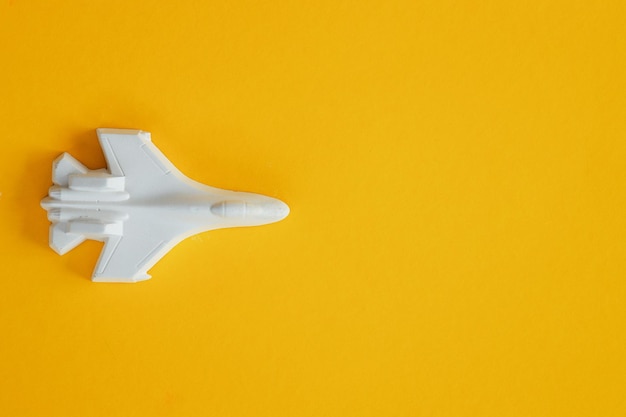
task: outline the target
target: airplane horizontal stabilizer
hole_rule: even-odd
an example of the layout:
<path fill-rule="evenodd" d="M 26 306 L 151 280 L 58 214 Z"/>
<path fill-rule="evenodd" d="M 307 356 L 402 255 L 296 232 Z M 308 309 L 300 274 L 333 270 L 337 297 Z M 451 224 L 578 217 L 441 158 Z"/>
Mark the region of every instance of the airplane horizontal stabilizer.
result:
<path fill-rule="evenodd" d="M 69 182 L 69 174 L 86 174 L 89 170 L 84 165 L 68 153 L 64 153 L 54 160 L 53 164 L 52 177 L 54 184 L 65 187 L 67 187 Z"/>
<path fill-rule="evenodd" d="M 68 252 L 83 242 L 86 238 L 84 235 L 80 234 L 67 233 L 68 227 L 68 223 L 64 222 L 57 223 L 54 223 L 50 226 L 49 243 L 52 249 L 59 254 L 62 255 Z"/>

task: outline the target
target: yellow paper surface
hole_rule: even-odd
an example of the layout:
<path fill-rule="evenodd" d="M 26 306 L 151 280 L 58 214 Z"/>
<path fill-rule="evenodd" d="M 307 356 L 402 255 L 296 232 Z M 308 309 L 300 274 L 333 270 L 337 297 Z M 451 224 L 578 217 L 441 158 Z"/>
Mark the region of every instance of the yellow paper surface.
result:
<path fill-rule="evenodd" d="M 624 417 L 626 411 L 626 7 L 622 0 L 592 1 L 43 1 L 5 0 L 0 3 L 0 408 L 1 416 L 412 416 Z M 151 270 L 152 280 L 134 285 L 93 284 L 88 280 L 102 244 L 88 241 L 61 258 L 48 247 L 48 222 L 39 202 L 51 184 L 51 161 L 65 150 L 93 169 L 105 166 L 94 132 L 97 127 L 136 128 L 151 132 L 154 143 L 189 177 L 217 187 L 262 193 L 285 200 L 293 210 L 286 221 L 265 227 L 207 232 L 182 242 Z"/>

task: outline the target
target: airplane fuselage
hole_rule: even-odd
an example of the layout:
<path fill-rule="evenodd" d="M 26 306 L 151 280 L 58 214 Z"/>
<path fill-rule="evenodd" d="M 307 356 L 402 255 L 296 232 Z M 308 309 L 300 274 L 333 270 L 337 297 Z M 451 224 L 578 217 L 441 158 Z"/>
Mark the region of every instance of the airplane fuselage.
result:
<path fill-rule="evenodd" d="M 289 208 L 279 200 L 257 194 L 220 190 L 219 194 L 211 194 L 207 192 L 199 192 L 155 197 L 133 198 L 125 191 L 77 191 L 67 187 L 53 186 L 49 192 L 49 197 L 42 200 L 41 206 L 47 211 L 49 222 L 99 222 L 103 223 L 122 222 L 134 215 L 148 216 L 158 216 L 164 219 L 175 219 L 190 226 L 205 230 L 229 227 L 261 225 L 281 220 L 288 214 Z"/>

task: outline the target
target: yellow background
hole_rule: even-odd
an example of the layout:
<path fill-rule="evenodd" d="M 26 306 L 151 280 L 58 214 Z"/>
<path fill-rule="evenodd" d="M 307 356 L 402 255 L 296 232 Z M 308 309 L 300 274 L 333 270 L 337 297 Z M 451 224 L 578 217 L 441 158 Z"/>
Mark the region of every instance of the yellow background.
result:
<path fill-rule="evenodd" d="M 10 416 L 626 416 L 626 10 L 624 1 L 176 1 L 2 1 L 0 8 L 0 278 L 0 415 Z M 47 246 L 48 222 L 39 202 L 51 184 L 51 161 L 66 150 L 93 169 L 105 166 L 94 132 L 97 127 L 138 128 L 152 132 L 153 142 L 187 175 L 213 186 L 268 194 L 288 201 L 293 213 L 283 222 L 265 227 L 208 232 L 182 242 L 152 269 L 152 280 L 134 285 L 93 284 L 88 280 L 102 244 L 89 241 L 61 258 Z"/>

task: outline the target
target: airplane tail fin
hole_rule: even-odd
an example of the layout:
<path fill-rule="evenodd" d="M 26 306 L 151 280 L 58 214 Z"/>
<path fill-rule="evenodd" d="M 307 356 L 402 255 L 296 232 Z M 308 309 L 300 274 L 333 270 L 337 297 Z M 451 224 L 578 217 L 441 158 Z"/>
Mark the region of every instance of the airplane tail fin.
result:
<path fill-rule="evenodd" d="M 86 174 L 89 170 L 85 166 L 69 154 L 68 153 L 64 153 L 56 158 L 53 163 L 52 175 L 53 183 L 60 186 L 67 187 L 69 180 L 68 178 L 70 174 Z"/>
<path fill-rule="evenodd" d="M 65 222 L 51 223 L 49 237 L 49 243 L 52 249 L 60 255 L 62 255 L 68 252 L 80 244 L 86 239 L 84 235 L 69 233 L 67 233 L 67 223 Z"/>

